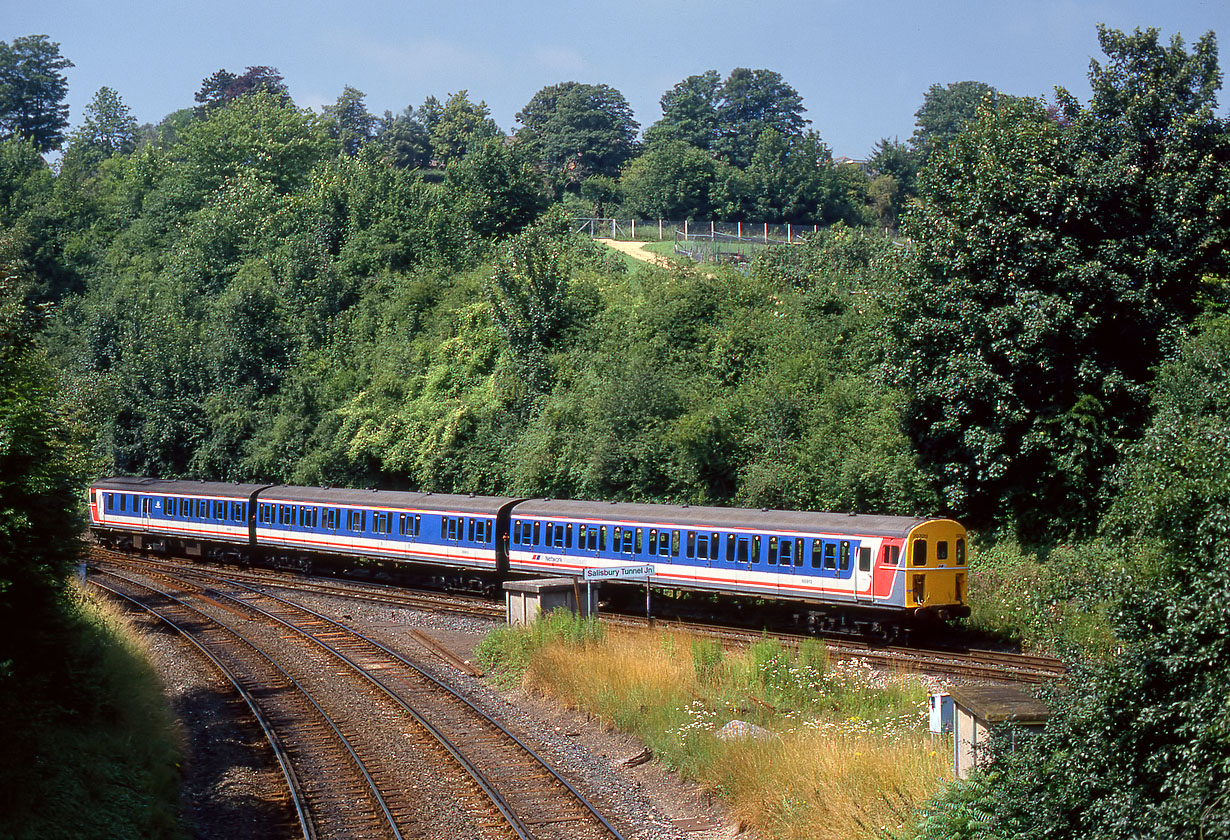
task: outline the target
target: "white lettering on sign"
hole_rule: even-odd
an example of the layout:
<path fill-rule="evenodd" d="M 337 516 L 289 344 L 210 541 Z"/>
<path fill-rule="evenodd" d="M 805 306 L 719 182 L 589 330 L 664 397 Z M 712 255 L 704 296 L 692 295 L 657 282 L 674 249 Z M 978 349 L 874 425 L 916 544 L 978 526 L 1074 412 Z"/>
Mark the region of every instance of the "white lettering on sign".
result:
<path fill-rule="evenodd" d="M 655 569 L 653 564 L 635 566 L 625 566 L 594 568 L 584 568 L 583 573 L 584 579 L 588 581 L 601 580 L 628 579 L 642 579 L 654 575 Z"/>

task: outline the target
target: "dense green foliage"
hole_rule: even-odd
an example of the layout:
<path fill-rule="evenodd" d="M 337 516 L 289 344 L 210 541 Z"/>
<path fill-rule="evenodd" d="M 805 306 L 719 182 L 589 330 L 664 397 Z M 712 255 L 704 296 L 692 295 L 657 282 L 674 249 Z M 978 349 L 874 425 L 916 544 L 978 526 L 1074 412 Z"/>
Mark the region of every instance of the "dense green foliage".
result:
<path fill-rule="evenodd" d="M 1227 836 L 1226 603 L 1230 349 L 1225 293 L 1230 133 L 1214 112 L 1221 78 L 1212 34 L 1193 45 L 1101 29 L 1106 64 L 1093 63 L 1089 104 L 1059 90 L 1055 105 L 1000 95 L 978 82 L 931 88 L 910 143 L 881 142 L 871 172 L 834 162 L 820 135 L 805 130 L 801 98 L 774 72 L 693 75 L 670 90 L 640 152 L 624 98 L 609 86 L 562 83 L 539 92 L 510 141 L 466 90 L 377 121 L 352 87 L 321 114 L 295 106 L 273 67 L 211 75 L 188 107 L 155 126 L 135 127 L 117 92 L 100 89 L 54 172 L 41 159 L 51 136 L 0 141 L 0 467 L 0 621 L 34 609 L 55 617 L 71 550 L 62 542 L 73 481 L 110 473 L 608 499 L 954 515 L 979 531 L 971 576 L 979 625 L 1085 659 L 1045 736 L 999 758 L 988 775 L 935 803 L 924 836 Z M 629 266 L 572 229 L 568 208 L 825 225 L 801 244 L 764 248 L 744 269 Z M 903 243 L 870 229 L 894 226 L 904 202 Z M 22 668 L 17 648 L 0 650 L 12 676 Z M 83 461 L 65 461 L 62 442 L 82 445 Z"/>

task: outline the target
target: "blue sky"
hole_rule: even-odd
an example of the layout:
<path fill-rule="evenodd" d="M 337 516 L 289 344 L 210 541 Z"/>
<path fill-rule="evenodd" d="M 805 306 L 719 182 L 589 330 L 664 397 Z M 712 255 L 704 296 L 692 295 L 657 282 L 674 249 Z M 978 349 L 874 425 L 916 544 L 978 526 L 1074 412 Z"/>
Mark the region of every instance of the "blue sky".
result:
<path fill-rule="evenodd" d="M 473 100 L 485 100 L 502 130 L 515 129 L 514 116 L 541 87 L 566 80 L 609 84 L 624 93 L 643 129 L 660 117 L 660 95 L 686 76 L 716 68 L 724 77 L 737 66 L 774 69 L 801 93 L 812 126 L 839 156 L 865 157 L 881 136 L 908 138 L 925 91 L 932 84 L 976 79 L 1016 95 L 1049 96 L 1057 84 L 1087 100 L 1090 58 L 1101 57 L 1095 31 L 1099 21 L 1121 29 L 1156 26 L 1166 39 L 1178 32 L 1189 45 L 1211 29 L 1220 35 L 1223 73 L 1230 50 L 1230 3 L 1225 0 L 1017 0 L 864 3 L 799 0 L 789 3 L 613 0 L 580 4 L 551 0 L 454 3 L 370 0 L 271 3 L 233 0 L 143 2 L 83 0 L 10 1 L 0 18 L 0 40 L 46 33 L 76 65 L 68 71 L 70 119 L 77 126 L 84 107 L 102 85 L 116 89 L 140 122 L 157 122 L 173 110 L 191 106 L 203 79 L 221 68 L 240 73 L 249 65 L 271 65 L 281 72 L 297 105 L 316 109 L 335 100 L 346 84 L 365 92 L 368 109 L 377 115 L 465 89 Z"/>

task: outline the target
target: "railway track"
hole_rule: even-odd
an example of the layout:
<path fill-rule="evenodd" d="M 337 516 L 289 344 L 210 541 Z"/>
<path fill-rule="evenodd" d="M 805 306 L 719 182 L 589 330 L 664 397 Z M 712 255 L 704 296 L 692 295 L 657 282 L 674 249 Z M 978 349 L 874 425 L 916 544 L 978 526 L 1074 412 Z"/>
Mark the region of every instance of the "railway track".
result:
<path fill-rule="evenodd" d="M 1003 682 L 1030 685 L 1061 680 L 1067 671 L 1063 661 L 1049 656 L 969 648 L 924 648 L 876 645 L 847 638 L 825 638 L 828 655 L 835 661 L 860 661 L 874 668 L 967 681 Z M 242 571 L 219 569 L 215 572 L 223 579 L 243 582 L 255 586 L 271 586 L 293 591 L 364 600 L 376 603 L 434 612 L 503 619 L 504 608 L 480 597 L 427 592 L 415 592 L 393 586 L 349 581 L 308 579 L 296 574 L 263 570 Z M 732 647 L 744 646 L 765 638 L 762 632 L 671 619 L 669 627 L 712 638 Z M 613 626 L 644 627 L 650 624 L 644 617 L 604 613 L 603 620 Z M 795 646 L 815 637 L 786 633 L 774 633 L 785 644 Z M 477 674 L 470 664 L 452 660 L 452 666 L 472 674 Z M 124 562 L 135 562 L 132 556 L 107 552 L 106 556 L 124 558 Z M 143 558 L 141 562 L 157 565 L 160 561 Z M 447 652 L 438 652 L 447 659 Z"/>
<path fill-rule="evenodd" d="M 541 838 L 619 838 L 619 832 L 572 785 L 501 725 L 402 655 L 318 613 L 245 584 L 196 570 L 173 571 L 147 566 L 140 571 L 145 580 L 100 568 L 95 577 L 106 576 L 109 587 L 165 615 L 232 669 L 268 718 L 306 792 L 305 811 L 320 837 L 452 836 Z M 451 829 L 440 834 L 440 810 L 446 804 L 453 809 Z M 404 756 L 417 755 L 428 774 L 412 772 Z M 289 636 L 298 652 L 285 652 Z"/>

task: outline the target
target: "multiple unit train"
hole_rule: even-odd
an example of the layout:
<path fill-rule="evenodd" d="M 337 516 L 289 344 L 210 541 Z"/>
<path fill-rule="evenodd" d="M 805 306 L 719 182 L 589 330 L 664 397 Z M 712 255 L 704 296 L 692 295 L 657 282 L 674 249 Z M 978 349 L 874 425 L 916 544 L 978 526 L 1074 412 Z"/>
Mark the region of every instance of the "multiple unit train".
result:
<path fill-rule="evenodd" d="M 498 577 L 580 575 L 587 568 L 653 564 L 649 586 L 789 602 L 800 605 L 825 626 L 907 625 L 924 618 L 946 619 L 966 615 L 966 531 L 957 521 L 945 519 L 499 497 L 119 477 L 96 481 L 88 491 L 92 534 L 103 544 L 196 557 L 306 565 L 315 562 L 369 560 Z"/>

